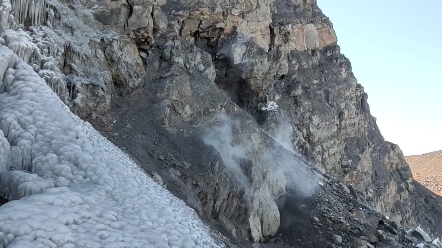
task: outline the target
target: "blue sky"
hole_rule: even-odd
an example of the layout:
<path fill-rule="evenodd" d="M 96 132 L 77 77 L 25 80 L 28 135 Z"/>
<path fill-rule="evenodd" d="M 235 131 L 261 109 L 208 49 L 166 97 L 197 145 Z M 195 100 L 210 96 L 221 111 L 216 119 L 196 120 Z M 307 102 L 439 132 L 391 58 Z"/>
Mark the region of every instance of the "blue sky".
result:
<path fill-rule="evenodd" d="M 318 5 L 330 19 L 336 32 L 341 51 L 351 61 L 354 74 L 369 96 L 368 100 L 372 114 L 377 118 L 377 122 L 385 139 L 400 145 L 405 155 L 415 155 L 442 149 L 442 79 L 442 0 L 426 0 L 422 1 L 410 0 L 397 1 L 373 0 L 369 1 L 357 0 L 318 0 Z"/>

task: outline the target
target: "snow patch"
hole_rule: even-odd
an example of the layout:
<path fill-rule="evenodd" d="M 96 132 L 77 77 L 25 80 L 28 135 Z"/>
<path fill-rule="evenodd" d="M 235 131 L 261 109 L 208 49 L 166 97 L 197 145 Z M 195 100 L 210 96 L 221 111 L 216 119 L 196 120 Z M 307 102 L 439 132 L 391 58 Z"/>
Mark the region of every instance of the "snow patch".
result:
<path fill-rule="evenodd" d="M 277 105 L 278 104 L 272 101 L 270 101 L 264 104 L 262 104 L 259 106 L 260 110 L 265 111 L 275 111 L 280 107 Z"/>
<path fill-rule="evenodd" d="M 13 55 L 12 51 L 0 44 L 0 72 L 6 72 L 2 80 L 3 91 L 0 91 L 0 170 L 0 185 L 4 188 L 8 188 L 11 201 L 0 207 L 0 247 L 219 247 L 209 235 L 207 227 L 199 220 L 194 211 L 157 184 L 125 154 L 93 129 L 91 125 L 82 121 L 69 110 L 39 76 L 32 67 Z"/>
<path fill-rule="evenodd" d="M 437 247 L 442 247 L 442 241 L 441 243 L 440 238 L 435 238 L 437 239 L 433 240 L 431 244 L 436 246 Z"/>
<path fill-rule="evenodd" d="M 422 229 L 420 225 L 414 230 L 417 232 L 421 235 L 422 235 L 423 239 L 427 242 L 431 242 L 432 240 L 430 236 Z"/>

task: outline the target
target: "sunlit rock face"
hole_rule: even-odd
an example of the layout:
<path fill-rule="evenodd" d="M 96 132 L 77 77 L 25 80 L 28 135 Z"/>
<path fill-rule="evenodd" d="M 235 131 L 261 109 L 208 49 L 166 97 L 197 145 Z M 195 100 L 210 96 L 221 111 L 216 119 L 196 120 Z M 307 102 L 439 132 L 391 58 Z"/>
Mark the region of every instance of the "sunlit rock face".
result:
<path fill-rule="evenodd" d="M 349 60 L 341 54 L 331 21 L 321 12 L 314 0 L 257 0 L 239 1 L 191 0 L 103 1 L 4 0 L 0 7 L 0 41 L 2 45 L 0 94 L 10 95 L 12 85 L 27 94 L 20 99 L 22 105 L 37 106 L 61 105 L 64 117 L 53 115 L 40 121 L 31 108 L 15 109 L 9 97 L 1 107 L 0 165 L 5 172 L 4 186 L 11 200 L 44 193 L 49 189 L 74 186 L 86 182 L 99 185 L 113 181 L 103 175 L 107 164 L 94 170 L 96 152 L 79 137 L 85 134 L 75 124 L 59 127 L 61 137 L 40 139 L 40 135 L 51 133 L 50 127 L 71 117 L 65 106 L 79 117 L 89 121 L 120 147 L 125 149 L 158 182 L 180 197 L 202 217 L 223 230 L 227 236 L 253 243 L 270 240 L 280 230 L 283 208 L 277 200 L 293 194 L 296 201 L 318 195 L 324 180 L 323 174 L 338 180 L 356 200 L 404 225 L 413 224 L 418 221 L 424 225 L 430 224 L 416 214 L 417 206 L 425 209 L 427 204 L 416 201 L 419 196 L 414 187 L 410 171 L 399 148 L 393 144 L 385 142 L 369 109 L 367 95 L 352 73 Z M 22 90 L 16 80 L 45 83 L 61 101 L 32 101 L 46 96 L 32 95 L 36 88 L 30 82 Z M 15 113 L 22 111 L 31 117 L 18 120 Z M 39 153 L 32 147 L 43 142 Z M 56 147 L 61 142 L 67 142 L 66 148 Z M 89 155 L 77 157 L 77 150 Z M 25 68 L 34 72 L 21 73 Z"/>

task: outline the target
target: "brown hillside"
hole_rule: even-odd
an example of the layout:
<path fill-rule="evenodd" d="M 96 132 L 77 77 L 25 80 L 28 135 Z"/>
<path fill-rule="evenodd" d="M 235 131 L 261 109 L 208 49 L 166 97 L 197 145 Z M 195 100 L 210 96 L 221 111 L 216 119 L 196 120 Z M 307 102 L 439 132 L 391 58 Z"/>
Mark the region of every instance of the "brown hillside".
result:
<path fill-rule="evenodd" d="M 410 156 L 406 157 L 406 160 L 409 164 L 411 168 L 414 179 L 435 193 L 442 196 L 442 151 L 434 151 L 436 152 L 426 153 L 426 154 Z"/>

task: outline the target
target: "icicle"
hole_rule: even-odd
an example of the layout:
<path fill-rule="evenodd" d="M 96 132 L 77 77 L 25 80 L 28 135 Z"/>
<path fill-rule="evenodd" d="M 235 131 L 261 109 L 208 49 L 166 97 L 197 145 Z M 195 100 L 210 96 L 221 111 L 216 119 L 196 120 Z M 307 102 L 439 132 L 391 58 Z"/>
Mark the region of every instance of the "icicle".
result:
<path fill-rule="evenodd" d="M 7 46 L 13 51 L 22 59 L 27 63 L 33 57 L 38 57 L 39 53 L 39 49 L 31 40 L 31 38 L 28 33 L 22 30 L 17 30 L 17 31 L 8 29 L 10 30 L 5 30 L 2 34 Z"/>
<path fill-rule="evenodd" d="M 56 91 L 57 95 L 59 95 L 60 97 L 61 93 L 60 87 L 60 83 L 57 77 L 56 82 L 56 87 L 57 85 Z"/>
<path fill-rule="evenodd" d="M 13 10 L 15 16 L 17 20 L 20 20 L 21 16 L 19 15 L 21 14 L 19 10 L 20 10 L 21 5 L 21 1 L 19 0 L 12 0 Z"/>
<path fill-rule="evenodd" d="M 39 25 L 43 23 L 44 19 L 45 5 L 44 0 L 12 0 L 12 3 L 14 11 L 16 18 L 19 23 L 24 24 L 25 21 L 28 16 L 31 20 L 32 25 Z"/>
<path fill-rule="evenodd" d="M 0 45 L 0 89 L 1 91 L 1 87 L 3 84 L 3 78 L 5 74 L 5 72 L 15 64 L 18 59 L 17 57 L 11 50 L 4 46 Z"/>
<path fill-rule="evenodd" d="M 5 0 L 0 3 L 0 30 L 4 30 L 9 28 L 10 27 L 9 16 L 10 15 L 12 10 L 12 6 L 8 0 Z"/>
<path fill-rule="evenodd" d="M 2 171 L 6 169 L 6 161 L 8 161 L 8 158 L 10 150 L 10 145 L 9 143 L 4 136 L 4 134 L 0 129 L 0 171 Z"/>
<path fill-rule="evenodd" d="M 29 165 L 32 164 L 31 157 L 31 153 L 32 147 L 28 144 L 24 146 L 20 143 L 31 143 L 28 141 L 24 141 L 26 142 L 19 142 L 18 145 L 20 146 L 19 155 L 20 157 L 21 155 L 21 160 L 20 169 L 28 171 L 29 169 Z M 22 141 L 24 140 L 19 140 Z"/>
<path fill-rule="evenodd" d="M 21 7 L 19 11 L 21 11 L 20 16 L 20 23 L 24 24 L 25 20 L 27 16 L 27 14 L 29 10 L 29 5 L 28 5 L 26 0 L 20 0 L 21 4 Z"/>
<path fill-rule="evenodd" d="M 32 25 L 36 25 L 38 22 L 39 9 L 37 5 L 39 4 L 35 2 L 38 2 L 38 0 L 32 0 L 31 2 L 32 10 L 29 15 L 31 17 L 32 21 Z"/>
<path fill-rule="evenodd" d="M 53 9 L 49 7 L 47 19 L 47 22 L 50 27 L 52 27 L 52 22 L 55 14 L 54 13 Z"/>
<path fill-rule="evenodd" d="M 1 190 L 0 191 L 0 196 L 4 198 L 5 199 L 9 199 L 9 188 L 7 186 L 1 185 L 0 186 Z M 2 247 L 1 245 L 0 247 Z"/>

